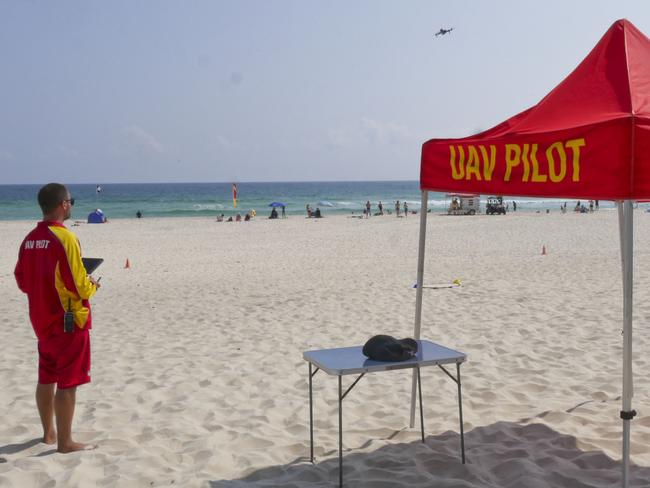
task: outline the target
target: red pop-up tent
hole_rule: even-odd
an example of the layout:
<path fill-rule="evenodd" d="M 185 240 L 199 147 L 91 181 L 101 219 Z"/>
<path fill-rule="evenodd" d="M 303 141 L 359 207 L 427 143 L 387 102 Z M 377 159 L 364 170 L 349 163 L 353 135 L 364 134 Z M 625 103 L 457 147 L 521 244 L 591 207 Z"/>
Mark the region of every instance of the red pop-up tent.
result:
<path fill-rule="evenodd" d="M 461 139 L 433 139 L 423 144 L 420 183 L 422 196 L 415 324 L 415 337 L 419 339 L 421 316 L 428 191 L 487 193 L 520 196 L 554 197 L 615 200 L 618 204 L 624 291 L 624 328 L 623 387 L 621 418 L 623 422 L 623 486 L 628 487 L 630 421 L 636 413 L 631 409 L 632 387 L 632 339 L 633 217 L 632 200 L 650 200 L 650 40 L 626 19 L 615 22 L 591 52 L 568 77 L 535 106 L 482 133 Z M 414 402 L 412 402 L 411 425 L 414 417 Z"/>

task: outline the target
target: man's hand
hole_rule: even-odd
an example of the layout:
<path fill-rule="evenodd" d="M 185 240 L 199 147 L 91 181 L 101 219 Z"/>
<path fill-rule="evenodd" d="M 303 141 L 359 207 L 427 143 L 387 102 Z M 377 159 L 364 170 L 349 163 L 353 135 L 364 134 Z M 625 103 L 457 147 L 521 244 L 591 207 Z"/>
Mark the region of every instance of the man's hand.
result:
<path fill-rule="evenodd" d="M 101 277 L 96 280 L 92 277 L 89 277 L 89 280 L 96 286 L 96 290 L 97 289 L 101 288 L 101 284 L 99 282 L 101 279 Z"/>

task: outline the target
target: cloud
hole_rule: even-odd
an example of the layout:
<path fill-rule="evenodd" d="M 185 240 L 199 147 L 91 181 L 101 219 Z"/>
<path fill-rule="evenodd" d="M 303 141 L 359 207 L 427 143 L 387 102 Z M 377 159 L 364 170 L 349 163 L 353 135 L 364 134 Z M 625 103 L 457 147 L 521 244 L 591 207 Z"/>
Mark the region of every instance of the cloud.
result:
<path fill-rule="evenodd" d="M 161 142 L 152 135 L 139 126 L 136 125 L 124 126 L 120 131 L 121 138 L 123 142 L 127 147 L 142 153 L 153 154 L 164 154 L 164 148 Z"/>
<path fill-rule="evenodd" d="M 328 142 L 334 146 L 343 147 L 365 145 L 375 146 L 398 145 L 419 141 L 421 138 L 408 129 L 406 126 L 391 122 L 380 122 L 363 116 L 357 123 L 341 128 L 331 130 L 328 135 Z"/>

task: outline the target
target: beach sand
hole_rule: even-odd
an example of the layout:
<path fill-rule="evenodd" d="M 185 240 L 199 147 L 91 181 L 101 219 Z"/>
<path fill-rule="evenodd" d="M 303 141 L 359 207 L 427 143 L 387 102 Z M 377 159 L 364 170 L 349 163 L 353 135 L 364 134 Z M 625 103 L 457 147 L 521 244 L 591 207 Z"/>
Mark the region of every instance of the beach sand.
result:
<path fill-rule="evenodd" d="M 338 484 L 337 378 L 320 372 L 314 377 L 315 465 L 309 463 L 308 374 L 302 351 L 361 344 L 378 332 L 405 338 L 413 333 L 419 218 L 373 217 L 367 220 L 337 216 L 314 221 L 297 217 L 273 222 L 261 217 L 250 223 L 219 223 L 206 219 L 115 220 L 105 225 L 75 225 L 85 256 L 107 259 L 97 273 L 103 286 L 94 299 L 92 383 L 78 389 L 74 431 L 79 441 L 100 444 L 96 451 L 62 455 L 38 441 L 40 425 L 33 397 L 37 368 L 36 342 L 28 320 L 26 299 L 15 286 L 13 272 L 19 244 L 33 222 L 0 222 L 0 345 L 0 486 L 81 486 L 324 487 Z M 612 487 L 620 483 L 621 463 L 622 290 L 617 215 L 611 210 L 588 215 L 533 214 L 463 217 L 429 215 L 425 283 L 463 282 L 461 288 L 424 291 L 422 337 L 468 354 L 468 362 L 462 366 L 464 420 L 467 464 L 460 464 L 456 386 L 439 368 L 422 368 L 426 442 L 421 444 L 419 428 L 408 429 L 411 375 L 409 370 L 366 375 L 344 400 L 344 473 L 347 487 Z M 636 419 L 632 423 L 632 486 L 650 486 L 650 246 L 650 215 L 636 211 L 635 238 L 634 354 Z"/>

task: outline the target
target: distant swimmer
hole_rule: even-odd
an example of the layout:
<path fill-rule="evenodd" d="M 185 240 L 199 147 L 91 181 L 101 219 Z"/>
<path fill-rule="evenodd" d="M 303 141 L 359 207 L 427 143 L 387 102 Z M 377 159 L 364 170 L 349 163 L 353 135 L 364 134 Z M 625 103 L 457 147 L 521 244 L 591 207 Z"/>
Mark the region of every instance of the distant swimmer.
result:
<path fill-rule="evenodd" d="M 436 37 L 440 35 L 444 35 L 449 33 L 453 30 L 453 26 L 452 28 L 446 29 L 442 28 L 437 32 L 433 35 Z"/>

